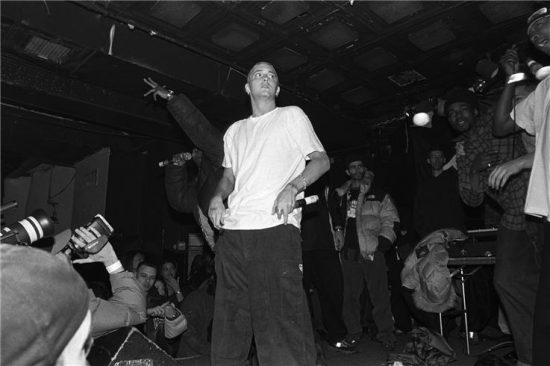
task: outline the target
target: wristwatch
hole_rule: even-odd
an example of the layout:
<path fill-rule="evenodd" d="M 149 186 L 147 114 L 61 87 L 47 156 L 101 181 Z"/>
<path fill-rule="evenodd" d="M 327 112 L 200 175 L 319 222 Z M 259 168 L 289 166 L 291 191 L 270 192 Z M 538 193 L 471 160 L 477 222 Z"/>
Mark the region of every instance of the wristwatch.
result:
<path fill-rule="evenodd" d="M 172 90 L 168 89 L 167 91 L 166 100 L 168 101 L 172 100 L 175 94 L 176 93 Z"/>

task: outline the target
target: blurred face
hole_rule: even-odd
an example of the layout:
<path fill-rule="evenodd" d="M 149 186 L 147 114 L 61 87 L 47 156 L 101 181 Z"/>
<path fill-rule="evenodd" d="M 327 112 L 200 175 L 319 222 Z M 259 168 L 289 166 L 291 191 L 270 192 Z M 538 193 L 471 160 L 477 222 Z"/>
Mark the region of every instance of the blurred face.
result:
<path fill-rule="evenodd" d="M 89 365 L 86 359 L 87 356 L 93 343 L 93 339 L 91 336 L 91 314 L 89 310 L 80 326 L 66 346 L 57 361 L 56 365 L 67 366 L 85 366 Z"/>
<path fill-rule="evenodd" d="M 141 265 L 135 274 L 137 281 L 148 291 L 151 289 L 155 282 L 157 274 L 156 268 L 145 265 Z"/>
<path fill-rule="evenodd" d="M 141 253 L 136 253 L 133 258 L 132 263 L 132 267 L 134 272 L 135 272 L 139 264 L 144 261 L 144 255 Z"/>
<path fill-rule="evenodd" d="M 477 112 L 470 104 L 462 102 L 455 102 L 448 107 L 447 114 L 448 120 L 451 126 L 455 131 L 460 133 L 465 132 L 469 130 L 474 126 L 477 115 Z"/>
<path fill-rule="evenodd" d="M 173 263 L 169 262 L 167 262 L 163 264 L 161 270 L 161 276 L 164 278 L 175 278 L 176 274 L 176 269 Z"/>
<path fill-rule="evenodd" d="M 532 44 L 538 49 L 548 55 L 550 55 L 550 16 L 546 16 L 537 20 L 535 23 L 533 23 L 529 30 L 528 36 Z"/>
<path fill-rule="evenodd" d="M 247 82 L 245 86 L 245 91 L 253 97 L 261 97 L 274 98 L 278 95 L 280 90 L 278 76 L 274 68 L 271 64 L 265 62 L 261 62 L 253 66 L 248 75 Z"/>
<path fill-rule="evenodd" d="M 428 164 L 435 170 L 440 170 L 445 162 L 445 158 L 443 152 L 438 150 L 434 150 L 429 153 L 428 158 Z"/>
<path fill-rule="evenodd" d="M 350 163 L 349 162 L 347 171 L 346 172 L 351 179 L 354 180 L 359 181 L 363 179 L 366 171 L 366 169 L 362 161 L 354 161 Z"/>

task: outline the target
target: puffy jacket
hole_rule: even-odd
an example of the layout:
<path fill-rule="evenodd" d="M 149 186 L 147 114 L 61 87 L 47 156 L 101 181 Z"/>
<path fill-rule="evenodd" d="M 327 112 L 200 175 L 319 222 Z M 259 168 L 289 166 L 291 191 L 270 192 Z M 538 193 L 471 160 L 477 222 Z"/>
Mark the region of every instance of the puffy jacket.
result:
<path fill-rule="evenodd" d="M 366 194 L 360 194 L 356 211 L 356 224 L 359 247 L 369 253 L 373 253 L 377 250 L 386 251 L 392 246 L 396 239 L 397 225 L 400 221 L 398 213 L 389 195 L 389 194 L 372 186 Z M 340 195 L 338 204 L 340 214 L 338 220 L 333 218 L 333 225 L 345 228 L 346 224 L 348 198 L 346 192 L 349 188 L 349 181 L 340 188 L 336 189 L 337 194 Z M 366 172 L 366 179 L 368 179 L 370 184 L 374 178 L 373 172 Z"/>
<path fill-rule="evenodd" d="M 466 235 L 457 229 L 448 228 L 437 230 L 429 234 L 420 241 L 409 255 L 405 261 L 401 276 L 403 286 L 410 289 L 414 290 L 413 299 L 416 306 L 420 309 L 430 312 L 443 312 L 453 307 L 457 297 L 451 282 L 451 275 L 447 265 L 449 257 L 447 249 L 448 242 L 467 239 Z"/>
<path fill-rule="evenodd" d="M 381 251 L 387 251 L 396 240 L 395 223 L 399 223 L 399 219 L 398 212 L 393 203 L 389 195 L 384 192 L 372 189 L 366 193 L 360 193 L 358 198 L 356 224 L 359 246 L 362 250 L 365 250 L 369 253 L 373 253 L 380 248 Z"/>

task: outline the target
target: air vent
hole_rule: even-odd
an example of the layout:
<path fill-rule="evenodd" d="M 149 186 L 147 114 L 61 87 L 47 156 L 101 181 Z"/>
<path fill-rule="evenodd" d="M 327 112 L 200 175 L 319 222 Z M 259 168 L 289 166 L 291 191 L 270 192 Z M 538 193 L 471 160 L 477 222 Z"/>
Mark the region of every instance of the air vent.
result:
<path fill-rule="evenodd" d="M 67 59 L 71 51 L 72 50 L 64 46 L 36 36 L 33 36 L 24 48 L 24 52 L 28 54 L 39 58 L 45 60 L 58 64 L 63 64 Z"/>

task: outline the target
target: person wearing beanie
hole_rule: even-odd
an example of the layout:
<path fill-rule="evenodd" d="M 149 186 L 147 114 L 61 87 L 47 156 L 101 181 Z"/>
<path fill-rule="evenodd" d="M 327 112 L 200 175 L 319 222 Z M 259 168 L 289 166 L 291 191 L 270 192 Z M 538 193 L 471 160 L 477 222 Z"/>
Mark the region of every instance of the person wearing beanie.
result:
<path fill-rule="evenodd" d="M 502 211 L 497 238 L 496 262 L 493 283 L 510 324 L 518 358 L 518 365 L 527 365 L 531 364 L 533 317 L 536 287 L 538 280 L 538 268 L 535 257 L 535 247 L 531 244 L 536 236 L 536 227 L 526 221 L 523 210 L 529 177 L 528 172 L 522 172 L 512 177 L 498 191 L 489 186 L 489 176 L 497 165 L 511 161 L 527 153 L 518 133 L 502 137 L 495 137 L 492 133 L 492 125 L 493 115 L 491 110 L 482 111 L 474 93 L 464 89 L 453 89 L 446 95 L 445 110 L 450 125 L 459 135 L 456 140 L 456 159 L 459 182 L 459 190 L 461 198 L 465 204 L 474 207 L 481 205 L 487 196 L 499 205 Z"/>
<path fill-rule="evenodd" d="M 514 132 L 517 125 L 531 135 L 535 136 L 535 148 L 531 153 L 513 162 L 506 163 L 496 167 L 489 178 L 489 184 L 498 190 L 511 177 L 530 168 L 530 177 L 524 210 L 528 214 L 541 218 L 542 234 L 538 236 L 537 246 L 540 251 L 540 266 L 541 270 L 536 297 L 533 320 L 533 339 L 532 366 L 548 365 L 548 350 L 550 346 L 550 194 L 550 77 L 546 77 L 541 80 L 533 91 L 514 107 L 512 102 L 514 95 L 515 84 L 509 78 L 499 101 L 502 108 L 501 118 L 495 120 L 494 131 L 503 134 Z M 550 55 L 550 11 L 546 6 L 536 11 L 527 19 L 527 35 L 532 44 L 543 53 Z M 504 68 L 516 69 L 519 64 L 517 53 L 512 50 L 508 50 L 504 59 Z"/>
<path fill-rule="evenodd" d="M 340 196 L 335 204 L 340 218 L 334 221 L 343 223 L 340 228 L 343 232 L 344 242 L 341 254 L 344 283 L 343 315 L 348 333 L 347 343 L 356 348 L 362 336 L 361 311 L 360 296 L 366 283 L 372 307 L 372 314 L 376 327 L 377 333 L 372 335 L 389 351 L 395 347 L 394 322 L 392 317 L 385 253 L 393 247 L 399 222 L 399 216 L 389 194 L 384 191 L 374 187 L 374 175 L 364 164 L 365 159 L 357 155 L 352 155 L 346 159 L 346 173 L 351 179 L 335 191 Z"/>
<path fill-rule="evenodd" d="M 69 262 L 36 248 L 0 244 L 1 292 L 0 306 L 1 322 L 1 342 L 0 363 L 5 366 L 33 365 L 38 366 L 59 365 L 74 366 L 87 365 L 86 357 L 91 345 L 91 316 L 88 304 L 88 290 L 85 283 Z"/>

